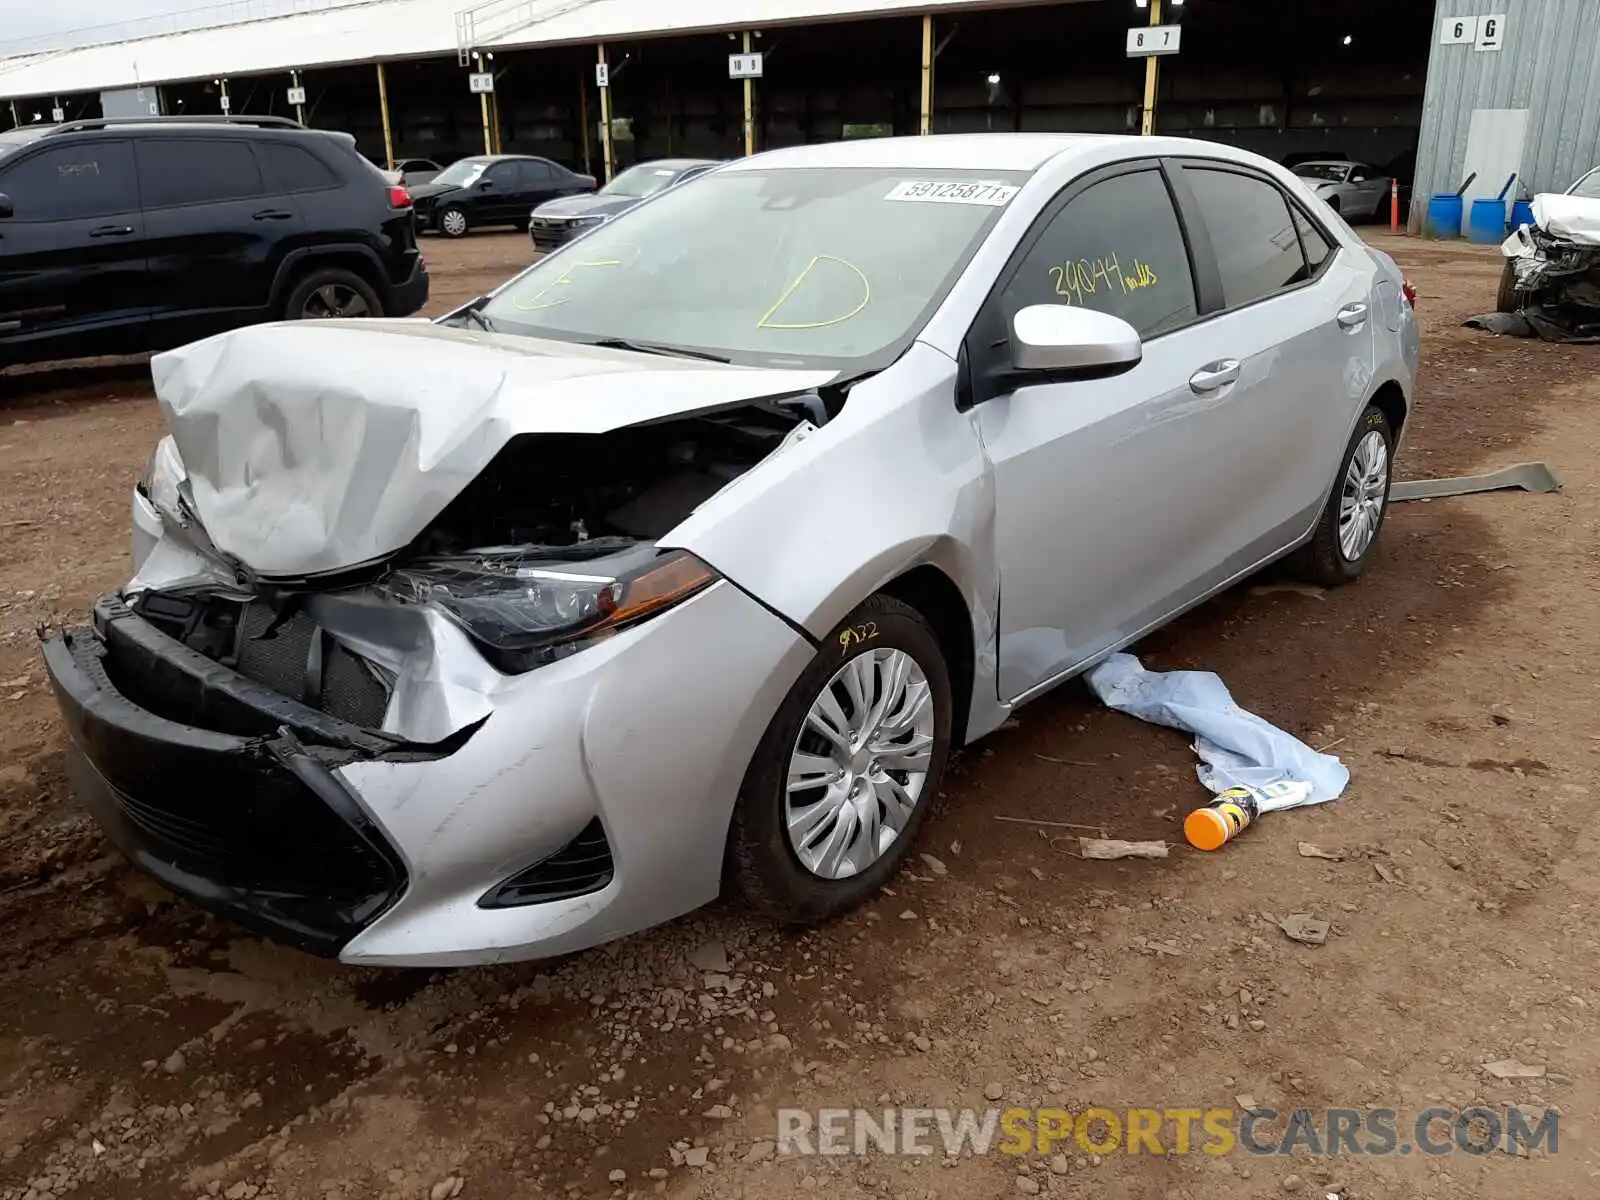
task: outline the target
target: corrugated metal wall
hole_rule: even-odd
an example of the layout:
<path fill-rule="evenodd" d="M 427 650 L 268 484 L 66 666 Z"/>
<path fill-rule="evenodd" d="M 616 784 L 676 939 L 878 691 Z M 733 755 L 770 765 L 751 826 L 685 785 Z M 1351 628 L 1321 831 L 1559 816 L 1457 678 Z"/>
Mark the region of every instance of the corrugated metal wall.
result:
<path fill-rule="evenodd" d="M 1527 108 L 1529 115 L 1521 168 L 1523 183 L 1530 192 L 1564 190 L 1578 175 L 1600 161 L 1600 0 L 1437 0 L 1410 217 L 1412 230 L 1418 229 L 1429 194 L 1458 188 L 1463 174 L 1473 110 Z M 1479 51 L 1472 45 L 1439 45 L 1440 28 L 1446 18 L 1504 14 L 1503 47 L 1497 51 Z"/>

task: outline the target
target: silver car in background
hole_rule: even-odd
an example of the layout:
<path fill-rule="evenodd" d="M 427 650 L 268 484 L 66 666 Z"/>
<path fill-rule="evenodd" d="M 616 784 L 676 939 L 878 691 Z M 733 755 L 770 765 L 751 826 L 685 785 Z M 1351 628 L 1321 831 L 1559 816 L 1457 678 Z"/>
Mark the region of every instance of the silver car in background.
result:
<path fill-rule="evenodd" d="M 1388 212 L 1393 178 L 1368 165 L 1345 160 L 1301 162 L 1292 169 L 1317 195 L 1348 220 L 1368 219 L 1379 220 Z"/>
<path fill-rule="evenodd" d="M 563 954 L 669 920 L 732 888 L 754 909 L 785 921 L 820 921 L 863 901 L 891 877 L 927 820 L 951 750 L 991 732 L 1021 705 L 1278 558 L 1321 585 L 1354 579 L 1373 558 L 1418 370 L 1418 333 L 1405 281 L 1296 176 L 1255 155 L 1207 142 L 1159 138 L 1011 134 L 852 141 L 754 155 L 637 205 L 440 322 L 308 322 L 240 330 L 155 358 L 152 369 L 168 430 L 133 498 L 137 575 L 82 627 L 50 635 L 43 649 L 67 725 L 74 789 L 125 852 L 174 890 L 275 936 L 355 964 L 466 964 Z"/>

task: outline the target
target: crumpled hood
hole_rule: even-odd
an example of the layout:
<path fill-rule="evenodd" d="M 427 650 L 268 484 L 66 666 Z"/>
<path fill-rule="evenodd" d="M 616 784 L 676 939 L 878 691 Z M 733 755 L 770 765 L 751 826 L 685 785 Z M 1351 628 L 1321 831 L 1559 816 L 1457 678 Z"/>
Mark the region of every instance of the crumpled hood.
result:
<path fill-rule="evenodd" d="M 213 544 L 261 576 L 303 576 L 344 569 L 380 559 L 410 543 L 515 435 L 527 433 L 600 433 L 641 422 L 809 390 L 831 380 L 833 372 L 739 367 L 451 328 L 420 321 L 364 320 L 291 323 L 244 328 L 158 355 L 151 362 L 157 396 L 187 473 L 196 512 Z"/>
<path fill-rule="evenodd" d="M 1600 198 L 1562 194 L 1543 193 L 1536 195 L 1531 205 L 1535 224 L 1552 237 L 1577 244 L 1595 246 L 1600 245 Z"/>

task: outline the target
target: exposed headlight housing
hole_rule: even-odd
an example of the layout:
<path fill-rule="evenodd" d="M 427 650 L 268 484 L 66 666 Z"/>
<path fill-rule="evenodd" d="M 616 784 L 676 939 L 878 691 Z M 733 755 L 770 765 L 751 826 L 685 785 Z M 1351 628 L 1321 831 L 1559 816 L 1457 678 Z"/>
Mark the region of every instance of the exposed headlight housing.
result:
<path fill-rule="evenodd" d="M 432 606 L 463 629 L 478 644 L 491 664 L 508 673 L 520 673 L 565 657 L 686 600 L 720 579 L 716 572 L 686 551 L 658 552 L 654 546 L 598 539 L 584 546 L 602 556 L 574 556 L 574 561 L 553 561 L 549 549 L 520 546 L 488 548 L 465 555 L 429 558 L 392 573 L 378 585 L 380 591 L 400 602 Z"/>

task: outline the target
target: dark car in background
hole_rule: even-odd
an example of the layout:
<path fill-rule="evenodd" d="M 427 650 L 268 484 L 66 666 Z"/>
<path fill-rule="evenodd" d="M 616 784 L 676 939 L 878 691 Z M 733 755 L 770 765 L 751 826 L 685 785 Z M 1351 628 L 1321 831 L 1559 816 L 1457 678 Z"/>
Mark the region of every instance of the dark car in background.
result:
<path fill-rule="evenodd" d="M 360 154 L 348 134 L 309 130 L 285 118 L 261 117 L 96 119 L 0 132 L 0 364 L 162 350 L 240 326 L 281 319 L 409 315 L 425 305 L 430 284 L 415 237 L 410 197 Z"/>
<path fill-rule="evenodd" d="M 549 251 L 630 208 L 649 196 L 687 181 L 718 165 L 717 159 L 671 158 L 641 163 L 625 170 L 597 192 L 547 201 L 534 209 L 529 218 L 530 236 L 536 251 Z"/>
<path fill-rule="evenodd" d="M 462 237 L 475 228 L 497 225 L 525 228 L 531 208 L 554 198 L 594 192 L 597 182 L 592 176 L 576 173 L 553 161 L 539 157 L 515 155 L 484 155 L 461 159 L 435 176 L 431 182 L 411 188 L 418 228 L 434 230 L 450 237 Z"/>

